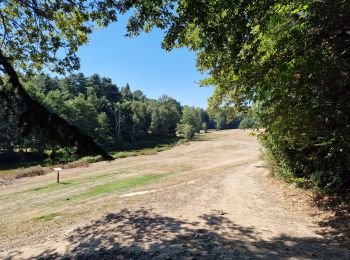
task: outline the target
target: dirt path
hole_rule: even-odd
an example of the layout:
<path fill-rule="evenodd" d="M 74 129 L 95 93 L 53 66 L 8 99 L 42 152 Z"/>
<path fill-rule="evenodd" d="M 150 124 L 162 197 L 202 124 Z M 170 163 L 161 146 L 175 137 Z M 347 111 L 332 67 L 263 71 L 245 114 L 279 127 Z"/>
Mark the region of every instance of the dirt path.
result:
<path fill-rule="evenodd" d="M 198 140 L 155 155 L 122 159 L 109 163 L 98 163 L 86 168 L 68 170 L 61 174 L 64 185 L 53 185 L 54 176 L 49 175 L 26 179 L 0 189 L 0 258 L 17 259 L 40 258 L 68 258 L 76 256 L 95 259 L 158 259 L 198 258 L 279 259 L 350 259 L 350 251 L 338 244 L 327 228 L 318 226 L 321 216 L 315 215 L 315 211 L 299 200 L 286 199 L 285 189 L 273 184 L 268 176 L 268 171 L 260 157 L 259 145 L 255 139 L 248 136 L 248 132 L 236 130 L 232 131 L 215 132 L 202 137 Z"/>

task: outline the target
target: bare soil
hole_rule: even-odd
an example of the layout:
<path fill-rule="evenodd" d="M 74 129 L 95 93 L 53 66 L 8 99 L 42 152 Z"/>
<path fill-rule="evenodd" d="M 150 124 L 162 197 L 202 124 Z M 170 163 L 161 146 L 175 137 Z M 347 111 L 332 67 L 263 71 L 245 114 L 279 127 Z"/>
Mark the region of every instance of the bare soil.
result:
<path fill-rule="evenodd" d="M 256 139 L 249 136 L 248 131 L 232 130 L 209 133 L 193 141 L 154 155 L 127 158 L 93 164 L 88 167 L 65 170 L 61 173 L 61 184 L 55 184 L 55 174 L 21 179 L 0 189 L 0 258 L 11 259 L 59 258 L 66 259 L 217 259 L 350 259 L 349 238 L 346 232 L 324 223 L 335 215 L 329 211 L 322 211 L 312 205 L 313 199 L 312 193 L 298 189 L 269 177 L 269 169 L 261 159 L 260 146 Z M 159 176 L 151 182 L 141 182 L 148 176 Z"/>

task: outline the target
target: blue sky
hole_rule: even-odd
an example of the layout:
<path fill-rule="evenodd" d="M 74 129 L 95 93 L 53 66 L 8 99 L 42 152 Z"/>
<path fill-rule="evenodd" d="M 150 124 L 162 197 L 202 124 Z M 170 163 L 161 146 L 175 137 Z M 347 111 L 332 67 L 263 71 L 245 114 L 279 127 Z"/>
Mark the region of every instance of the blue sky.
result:
<path fill-rule="evenodd" d="M 97 73 L 103 76 L 111 78 L 115 84 L 119 87 L 129 84 L 132 90 L 140 89 L 150 98 L 157 98 L 163 94 L 174 97 L 184 105 L 192 105 L 206 108 L 207 104 L 207 100 L 213 91 L 213 88 L 202 88 L 198 86 L 197 82 L 206 76 L 197 71 L 195 65 L 195 54 L 185 49 L 176 49 L 170 52 L 161 49 L 161 43 L 163 36 L 163 32 L 156 30 L 148 34 L 143 33 L 138 37 L 132 38 L 128 38 L 124 36 L 126 32 L 126 17 L 120 17 L 119 21 L 115 24 L 110 25 L 107 29 L 101 29 L 93 33 L 89 44 L 83 47 L 79 50 L 78 55 L 81 59 L 81 72 L 88 76 Z"/>

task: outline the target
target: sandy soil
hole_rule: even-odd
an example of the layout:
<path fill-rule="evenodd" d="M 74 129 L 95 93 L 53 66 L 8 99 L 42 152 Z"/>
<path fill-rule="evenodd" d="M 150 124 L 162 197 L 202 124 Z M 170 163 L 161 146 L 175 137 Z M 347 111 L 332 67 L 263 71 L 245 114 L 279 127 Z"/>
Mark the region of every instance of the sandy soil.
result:
<path fill-rule="evenodd" d="M 261 159 L 260 148 L 255 138 L 249 136 L 247 131 L 232 130 L 210 133 L 200 139 L 154 155 L 120 159 L 109 163 L 105 162 L 94 164 L 87 168 L 66 170 L 61 175 L 62 184 L 58 186 L 54 184 L 55 178 L 54 174 L 24 179 L 10 185 L 0 187 L 0 258 L 9 259 L 51 258 L 106 259 L 216 259 L 350 259 L 350 251 L 347 247 L 344 236 L 330 227 L 320 225 L 329 215 L 309 205 L 307 193 L 273 180 L 269 176 L 269 170 Z M 89 196 L 91 189 L 112 183 L 151 174 L 166 176 L 155 182 Z"/>

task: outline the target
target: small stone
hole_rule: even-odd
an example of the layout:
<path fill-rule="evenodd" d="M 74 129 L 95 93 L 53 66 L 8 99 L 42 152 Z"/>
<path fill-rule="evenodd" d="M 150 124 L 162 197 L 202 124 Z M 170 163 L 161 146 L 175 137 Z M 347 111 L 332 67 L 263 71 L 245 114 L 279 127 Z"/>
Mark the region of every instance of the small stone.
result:
<path fill-rule="evenodd" d="M 58 222 L 61 221 L 63 221 L 65 219 L 61 216 L 58 216 L 54 217 L 54 220 Z"/>

